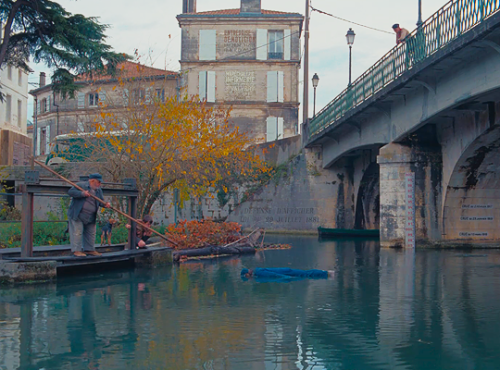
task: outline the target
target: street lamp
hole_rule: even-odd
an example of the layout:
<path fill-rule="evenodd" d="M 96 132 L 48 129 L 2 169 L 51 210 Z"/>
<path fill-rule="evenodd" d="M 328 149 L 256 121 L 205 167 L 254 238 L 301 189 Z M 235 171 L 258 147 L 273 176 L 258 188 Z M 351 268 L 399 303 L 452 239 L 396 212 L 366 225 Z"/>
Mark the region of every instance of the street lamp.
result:
<path fill-rule="evenodd" d="M 352 46 L 354 42 L 355 38 L 355 34 L 351 27 L 347 32 L 346 37 L 347 43 L 349 47 L 349 87 L 351 84 L 351 71 L 352 51 Z"/>
<path fill-rule="evenodd" d="M 312 83 L 314 90 L 314 96 L 313 113 L 313 117 L 315 117 L 315 113 L 316 97 L 316 89 L 318 85 L 319 81 L 319 77 L 317 73 L 315 73 L 312 79 Z"/>
<path fill-rule="evenodd" d="M 423 23 L 422 20 L 422 4 L 421 0 L 418 0 L 418 14 L 417 27 L 421 27 Z"/>

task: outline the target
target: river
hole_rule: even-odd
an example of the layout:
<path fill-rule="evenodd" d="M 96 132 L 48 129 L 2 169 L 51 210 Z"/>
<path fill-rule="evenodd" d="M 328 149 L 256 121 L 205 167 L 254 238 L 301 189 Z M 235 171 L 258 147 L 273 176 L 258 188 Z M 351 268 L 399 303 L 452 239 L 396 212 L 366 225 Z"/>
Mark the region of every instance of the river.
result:
<path fill-rule="evenodd" d="M 500 369 L 500 251 L 417 250 L 417 252 L 381 249 L 376 241 L 362 240 L 320 241 L 315 237 L 292 236 L 268 236 L 266 241 L 292 244 L 293 249 L 269 251 L 248 257 L 184 263 L 178 266 L 152 269 L 118 270 L 84 276 L 63 277 L 56 283 L 0 289 L 0 370 L 20 369 L 240 369 L 244 370 L 333 369 L 358 370 L 385 369 Z M 305 280 L 289 282 L 261 282 L 241 279 L 240 272 L 243 267 L 285 267 L 335 270 L 335 278 L 326 280 Z"/>

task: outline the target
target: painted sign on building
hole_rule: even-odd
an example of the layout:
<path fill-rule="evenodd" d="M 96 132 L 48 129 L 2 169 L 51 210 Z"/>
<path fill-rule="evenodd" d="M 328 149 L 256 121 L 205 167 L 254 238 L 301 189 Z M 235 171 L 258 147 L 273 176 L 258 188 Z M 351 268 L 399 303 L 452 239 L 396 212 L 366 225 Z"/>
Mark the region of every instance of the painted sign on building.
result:
<path fill-rule="evenodd" d="M 232 59 L 247 59 L 255 57 L 256 31 L 248 30 L 225 30 L 223 36 L 223 52 L 225 57 Z"/>
<path fill-rule="evenodd" d="M 237 71 L 226 71 L 225 76 L 225 99 L 230 101 L 241 100 L 254 100 L 256 95 L 256 76 L 255 72 Z"/>

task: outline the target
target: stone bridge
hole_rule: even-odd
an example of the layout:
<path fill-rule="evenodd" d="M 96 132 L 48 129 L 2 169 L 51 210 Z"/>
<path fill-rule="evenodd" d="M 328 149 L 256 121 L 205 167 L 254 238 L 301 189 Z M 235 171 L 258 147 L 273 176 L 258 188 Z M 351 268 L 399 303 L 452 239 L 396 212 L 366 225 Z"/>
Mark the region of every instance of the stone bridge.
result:
<path fill-rule="evenodd" d="M 500 240 L 500 26 L 500 0 L 456 0 L 448 3 L 411 34 L 407 42 L 394 48 L 315 116 L 306 128 L 306 147 L 321 152 L 324 171 L 334 171 L 339 179 L 332 202 L 324 204 L 336 209 L 326 226 L 341 228 L 380 229 L 382 246 L 403 245 L 405 220 L 404 175 L 410 171 L 416 174 L 416 223 L 417 245 L 497 245 Z"/>

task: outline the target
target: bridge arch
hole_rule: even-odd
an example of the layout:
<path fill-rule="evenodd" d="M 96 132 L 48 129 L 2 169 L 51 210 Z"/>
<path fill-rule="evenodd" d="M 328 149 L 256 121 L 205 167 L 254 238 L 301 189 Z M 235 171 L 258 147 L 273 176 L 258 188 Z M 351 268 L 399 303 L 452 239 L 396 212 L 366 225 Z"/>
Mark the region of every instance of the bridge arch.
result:
<path fill-rule="evenodd" d="M 354 228 L 363 230 L 374 229 L 379 229 L 380 217 L 380 173 L 379 166 L 376 162 L 372 162 L 365 171 L 359 185 L 358 191 L 356 199 L 355 220 Z"/>
<path fill-rule="evenodd" d="M 445 192 L 443 207 L 443 222 L 442 227 L 444 240 L 476 243 L 481 242 L 489 242 L 500 241 L 500 229 L 497 224 L 500 219 L 500 126 L 494 126 L 482 133 L 466 148 L 455 165 Z"/>

